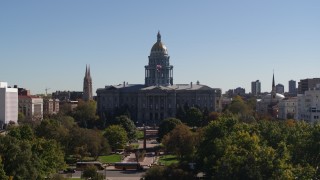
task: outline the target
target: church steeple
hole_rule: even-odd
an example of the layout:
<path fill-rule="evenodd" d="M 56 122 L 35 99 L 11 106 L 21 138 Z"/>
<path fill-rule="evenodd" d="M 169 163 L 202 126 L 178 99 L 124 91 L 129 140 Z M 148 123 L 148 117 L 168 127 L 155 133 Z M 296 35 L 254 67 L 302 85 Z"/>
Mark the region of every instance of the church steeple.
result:
<path fill-rule="evenodd" d="M 273 73 L 273 77 L 272 84 L 272 88 L 276 87 L 275 86 L 274 71 Z"/>
<path fill-rule="evenodd" d="M 275 79 L 274 76 L 274 70 L 273 72 L 272 85 L 272 93 L 276 93 Z"/>
<path fill-rule="evenodd" d="M 85 78 L 86 76 L 87 78 L 88 72 L 88 68 L 86 64 Z"/>
<path fill-rule="evenodd" d="M 90 70 L 90 66 L 89 64 L 88 71 L 88 77 L 91 78 Z"/>
<path fill-rule="evenodd" d="M 83 85 L 83 100 L 86 101 L 91 100 L 93 99 L 92 94 L 92 79 L 90 73 L 90 66 L 86 65 L 86 69 Z"/>

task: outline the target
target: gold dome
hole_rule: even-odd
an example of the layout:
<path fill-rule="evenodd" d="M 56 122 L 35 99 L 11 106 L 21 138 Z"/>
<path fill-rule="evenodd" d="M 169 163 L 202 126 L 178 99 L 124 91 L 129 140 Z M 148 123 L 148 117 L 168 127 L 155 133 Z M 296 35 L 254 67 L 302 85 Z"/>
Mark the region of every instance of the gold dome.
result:
<path fill-rule="evenodd" d="M 155 52 L 156 53 L 163 52 L 161 53 L 168 54 L 166 46 L 161 42 L 161 37 L 160 32 L 158 32 L 157 37 L 157 42 L 152 46 L 151 53 Z"/>

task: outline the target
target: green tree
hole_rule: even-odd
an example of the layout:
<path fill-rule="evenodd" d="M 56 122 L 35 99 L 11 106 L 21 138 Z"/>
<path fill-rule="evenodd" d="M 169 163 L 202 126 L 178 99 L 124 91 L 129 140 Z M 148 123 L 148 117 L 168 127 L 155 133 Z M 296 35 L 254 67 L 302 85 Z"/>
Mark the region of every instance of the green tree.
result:
<path fill-rule="evenodd" d="M 40 170 L 39 169 L 41 165 L 40 160 L 37 156 L 33 156 L 31 149 L 32 147 L 31 142 L 19 140 L 13 137 L 7 136 L 2 138 L 1 139 L 1 147 L 0 151 L 3 158 L 4 166 L 5 171 L 8 176 L 13 176 L 15 180 L 16 179 L 20 180 L 27 179 L 34 179 L 41 178 L 44 174 L 45 173 Z"/>
<path fill-rule="evenodd" d="M 3 165 L 1 155 L 0 157 L 0 179 L 2 180 L 6 180 L 9 178 L 5 175 L 7 174 L 5 173 Z"/>
<path fill-rule="evenodd" d="M 83 172 L 83 173 L 81 177 L 82 178 L 93 180 L 103 180 L 104 178 L 105 177 L 101 174 L 97 172 L 97 168 L 94 166 L 88 166 Z"/>
<path fill-rule="evenodd" d="M 202 126 L 203 120 L 203 116 L 202 112 L 199 109 L 195 107 L 191 107 L 191 108 L 187 110 L 186 115 L 186 124 L 192 127 L 197 126 Z"/>
<path fill-rule="evenodd" d="M 209 122 L 213 121 L 218 120 L 221 115 L 221 113 L 217 112 L 210 112 L 208 118 L 208 120 Z"/>
<path fill-rule="evenodd" d="M 8 133 L 8 135 L 16 138 L 20 140 L 32 140 L 34 137 L 34 133 L 32 129 L 29 125 L 20 125 L 22 126 L 17 126 L 16 128 L 15 126 L 8 128 L 10 129 Z"/>
<path fill-rule="evenodd" d="M 186 111 L 184 107 L 185 106 L 179 106 L 177 110 L 176 117 L 177 119 L 181 119 L 179 120 L 185 121 L 186 117 Z"/>
<path fill-rule="evenodd" d="M 135 125 L 133 121 L 128 117 L 124 115 L 117 117 L 116 118 L 115 123 L 116 125 L 120 125 L 126 130 L 128 137 L 129 140 L 132 140 L 136 138 L 136 130 L 137 130 Z"/>
<path fill-rule="evenodd" d="M 157 167 L 153 167 L 147 170 L 146 174 L 144 176 L 145 180 L 190 180 L 194 179 L 194 177 L 192 173 L 174 165 L 172 165 L 168 167 L 161 166 Z"/>
<path fill-rule="evenodd" d="M 193 133 L 188 126 L 181 124 L 179 124 L 168 134 L 164 136 L 162 142 L 165 147 L 167 151 L 175 153 L 180 159 L 186 159 L 192 157 L 195 150 L 195 140 L 194 142 L 195 137 Z"/>
<path fill-rule="evenodd" d="M 24 123 L 25 119 L 25 116 L 22 112 L 18 112 L 18 122 L 19 124 Z"/>
<path fill-rule="evenodd" d="M 42 171 L 44 176 L 45 176 L 49 174 L 53 174 L 57 172 L 58 170 L 63 169 L 67 166 L 66 165 L 64 161 L 64 153 L 61 148 L 59 144 L 54 140 L 47 140 L 38 138 L 35 142 L 32 147 L 32 152 L 33 156 L 35 156 L 40 159 L 41 166 L 39 166 L 37 170 Z"/>
<path fill-rule="evenodd" d="M 61 144 L 67 155 L 68 153 L 69 155 L 69 150 L 68 148 L 71 137 L 70 130 L 71 132 L 74 127 L 72 126 L 63 126 L 63 123 L 55 119 L 46 119 L 42 121 L 40 125 L 39 125 L 35 128 L 35 132 L 36 136 L 50 140 L 55 140 Z"/>
<path fill-rule="evenodd" d="M 113 150 L 119 149 L 123 149 L 128 141 L 128 139 L 127 134 L 125 130 L 122 126 L 118 125 L 112 125 L 105 129 L 104 136 L 108 141 Z"/>
<path fill-rule="evenodd" d="M 61 174 L 55 174 L 49 179 L 52 180 L 66 180 L 66 178 Z"/>
<path fill-rule="evenodd" d="M 57 172 L 61 168 L 65 168 L 64 156 L 62 151 L 59 146 L 54 140 L 48 141 L 44 139 L 40 139 L 36 138 L 31 140 L 23 139 L 19 139 L 15 137 L 9 135 L 4 137 L 0 136 L 0 154 L 3 158 L 4 170 L 8 176 L 13 176 L 16 180 L 29 179 L 42 179 L 47 176 Z"/>
<path fill-rule="evenodd" d="M 252 114 L 252 110 L 250 108 L 242 98 L 242 97 L 239 96 L 235 96 L 232 101 L 230 105 L 229 105 L 227 109 L 234 114 L 241 114 L 245 115 Z"/>
<path fill-rule="evenodd" d="M 97 106 L 96 102 L 92 100 L 88 101 L 84 101 L 80 100 L 76 109 L 74 110 L 73 115 L 74 118 L 78 123 L 80 127 L 88 128 L 92 128 L 95 126 L 96 122 L 99 118 L 96 114 L 96 110 Z"/>
<path fill-rule="evenodd" d="M 219 146 L 223 148 L 223 153 L 221 157 L 217 160 L 217 164 L 213 168 L 215 173 L 215 177 L 223 179 L 265 179 L 270 178 L 274 179 L 280 177 L 280 179 L 293 179 L 292 168 L 288 162 L 288 151 L 284 149 L 275 150 L 260 143 L 259 137 L 255 134 L 250 135 L 247 131 L 237 131 L 219 141 L 220 145 Z"/>
<path fill-rule="evenodd" d="M 160 143 L 162 139 L 166 134 L 167 134 L 173 130 L 178 124 L 182 124 L 182 123 L 179 119 L 173 118 L 168 118 L 164 120 L 159 124 L 158 133 L 158 139 Z"/>
<path fill-rule="evenodd" d="M 71 129 L 70 133 L 70 137 L 68 140 L 68 150 L 70 154 L 77 154 L 80 159 L 81 159 L 86 156 L 93 156 L 96 160 L 100 154 L 107 154 L 110 152 L 110 148 L 108 143 L 104 137 L 103 136 L 102 132 L 96 131 L 98 130 L 85 129 L 77 127 Z"/>

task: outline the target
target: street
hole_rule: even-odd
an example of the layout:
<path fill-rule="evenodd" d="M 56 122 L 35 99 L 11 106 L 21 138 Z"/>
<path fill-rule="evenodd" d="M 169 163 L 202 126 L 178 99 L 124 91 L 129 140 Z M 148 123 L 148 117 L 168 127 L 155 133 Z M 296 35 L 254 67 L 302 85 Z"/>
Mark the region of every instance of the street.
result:
<path fill-rule="evenodd" d="M 102 170 L 97 172 L 106 175 L 107 179 L 110 180 L 140 180 L 140 178 L 144 175 L 145 171 L 129 170 L 124 171 L 120 170 L 116 170 L 108 169 L 106 171 Z M 75 171 L 77 172 L 70 174 L 72 173 L 66 174 L 65 173 L 65 177 L 72 178 L 80 178 L 81 176 L 82 171 Z"/>

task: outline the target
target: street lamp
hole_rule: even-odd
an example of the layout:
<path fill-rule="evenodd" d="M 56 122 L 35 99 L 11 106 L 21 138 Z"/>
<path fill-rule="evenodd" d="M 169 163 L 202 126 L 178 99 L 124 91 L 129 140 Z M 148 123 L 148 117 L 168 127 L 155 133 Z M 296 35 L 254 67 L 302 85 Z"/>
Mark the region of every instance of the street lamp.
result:
<path fill-rule="evenodd" d="M 105 165 L 104 170 L 105 174 L 104 172 L 105 179 L 107 179 L 106 175 L 107 165 Z"/>

